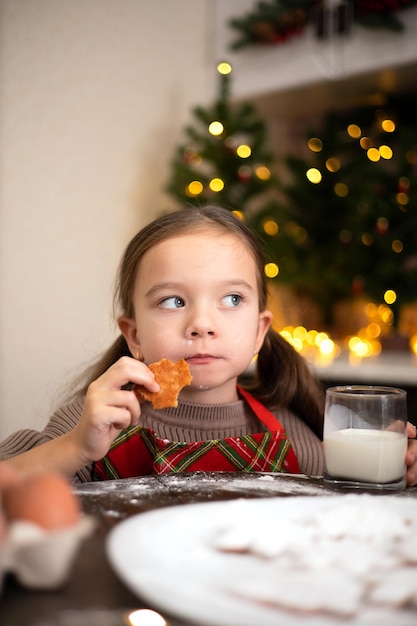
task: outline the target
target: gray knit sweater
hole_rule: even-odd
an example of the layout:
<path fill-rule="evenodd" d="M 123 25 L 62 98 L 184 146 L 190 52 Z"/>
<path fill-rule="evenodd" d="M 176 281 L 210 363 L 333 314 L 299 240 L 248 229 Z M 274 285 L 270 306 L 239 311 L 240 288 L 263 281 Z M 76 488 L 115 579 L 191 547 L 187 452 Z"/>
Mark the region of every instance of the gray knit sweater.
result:
<path fill-rule="evenodd" d="M 262 432 L 266 429 L 243 400 L 225 404 L 203 405 L 186 402 L 180 402 L 178 407 L 157 411 L 148 403 L 142 404 L 140 421 L 141 425 L 154 431 L 159 437 L 173 441 L 188 442 L 235 437 Z M 42 432 L 29 429 L 19 430 L 0 443 L 0 460 L 5 460 L 66 433 L 74 427 L 80 418 L 85 400 L 79 397 L 59 408 L 53 415 Z M 322 445 L 319 439 L 302 420 L 287 410 L 281 409 L 271 411 L 282 424 L 293 446 L 298 459 L 301 473 L 309 475 L 321 475 L 323 467 Z M 74 482 L 87 482 L 91 480 L 91 465 L 79 470 L 74 477 Z"/>

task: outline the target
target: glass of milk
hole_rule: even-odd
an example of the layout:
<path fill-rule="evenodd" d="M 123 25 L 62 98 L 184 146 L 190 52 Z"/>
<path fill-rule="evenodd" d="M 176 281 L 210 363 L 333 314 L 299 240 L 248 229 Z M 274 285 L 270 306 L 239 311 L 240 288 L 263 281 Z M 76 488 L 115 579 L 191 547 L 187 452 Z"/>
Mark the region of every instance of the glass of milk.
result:
<path fill-rule="evenodd" d="M 324 482 L 335 487 L 387 490 L 400 490 L 406 487 L 406 469 L 405 458 L 407 447 L 406 427 L 407 423 L 407 398 L 406 391 L 398 388 L 381 386 L 354 385 L 331 387 L 326 392 L 323 445 L 324 449 Z"/>

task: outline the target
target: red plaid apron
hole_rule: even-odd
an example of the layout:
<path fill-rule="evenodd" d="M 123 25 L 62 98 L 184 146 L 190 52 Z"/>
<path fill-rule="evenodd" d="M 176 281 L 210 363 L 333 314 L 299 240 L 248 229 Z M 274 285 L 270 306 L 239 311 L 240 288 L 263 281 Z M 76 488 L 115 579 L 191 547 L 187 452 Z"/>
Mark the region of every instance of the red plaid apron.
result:
<path fill-rule="evenodd" d="M 165 474 L 181 472 L 209 471 L 278 472 L 300 473 L 299 466 L 295 453 L 282 425 L 272 413 L 249 393 L 239 388 L 239 392 L 252 409 L 258 418 L 269 430 L 268 432 L 216 440 L 192 442 L 173 442 L 157 437 L 152 430 L 139 426 L 122 431 L 112 444 L 108 453 L 104 458 L 94 464 L 93 480 L 104 480 L 124 478 L 153 474 Z"/>

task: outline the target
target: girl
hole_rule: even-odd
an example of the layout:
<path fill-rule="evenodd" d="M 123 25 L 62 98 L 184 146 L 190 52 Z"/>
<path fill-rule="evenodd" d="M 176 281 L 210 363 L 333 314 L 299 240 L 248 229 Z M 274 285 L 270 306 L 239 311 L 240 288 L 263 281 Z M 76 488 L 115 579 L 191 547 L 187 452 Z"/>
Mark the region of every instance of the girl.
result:
<path fill-rule="evenodd" d="M 14 465 L 24 471 L 34 467 L 57 470 L 82 481 L 126 477 L 144 474 L 202 470 L 243 471 L 286 471 L 317 475 L 322 474 L 322 433 L 323 391 L 302 358 L 271 326 L 272 314 L 266 308 L 267 294 L 263 253 L 253 232 L 229 211 L 216 207 L 180 210 L 155 220 L 136 235 L 126 249 L 120 268 L 116 296 L 119 308 L 118 323 L 121 335 L 88 374 L 86 382 L 70 402 L 55 413 L 42 433 L 21 431 L 9 437 L 0 447 L 0 458 L 11 458 Z M 140 403 L 131 388 L 132 383 L 143 385 L 153 393 L 160 389 L 146 363 L 156 362 L 164 357 L 174 361 L 186 358 L 194 380 L 180 392 L 179 407 L 155 411 L 149 403 Z M 257 374 L 245 390 L 237 383 L 255 356 Z M 415 463 L 415 449 L 408 452 L 408 465 Z M 410 468 L 409 482 L 415 478 Z"/>

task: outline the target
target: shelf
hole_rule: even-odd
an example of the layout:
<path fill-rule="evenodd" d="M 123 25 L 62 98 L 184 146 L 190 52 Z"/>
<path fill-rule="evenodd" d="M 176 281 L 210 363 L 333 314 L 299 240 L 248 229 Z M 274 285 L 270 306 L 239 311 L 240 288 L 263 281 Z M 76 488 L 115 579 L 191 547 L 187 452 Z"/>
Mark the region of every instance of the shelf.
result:
<path fill-rule="evenodd" d="M 302 34 L 294 37 L 280 45 L 255 45 L 236 52 L 230 51 L 230 45 L 237 35 L 228 24 L 230 18 L 245 15 L 256 6 L 255 0 L 220 0 L 216 3 L 215 16 L 215 61 L 228 60 L 233 66 L 233 96 L 236 100 L 247 99 L 270 99 L 281 108 L 277 113 L 284 112 L 293 113 L 293 104 L 303 112 L 310 111 L 310 97 L 313 93 L 313 103 L 318 99 L 327 99 L 327 107 L 339 104 L 346 105 L 346 87 L 348 83 L 350 96 L 363 97 L 377 91 L 388 93 L 415 90 L 417 73 L 417 6 L 402 10 L 399 15 L 405 25 L 405 30 L 399 33 L 380 29 L 372 30 L 355 25 L 352 34 L 348 36 L 334 36 L 325 41 L 317 40 L 310 27 Z"/>
<path fill-rule="evenodd" d="M 417 357 L 410 353 L 404 352 L 393 352 L 388 351 L 384 354 L 376 357 L 371 357 L 367 359 L 363 359 L 355 364 L 350 361 L 347 354 L 343 354 L 328 365 L 322 366 L 315 364 L 312 366 L 317 375 L 322 382 L 332 381 L 336 381 L 341 384 L 370 384 L 405 387 L 417 387 Z"/>

